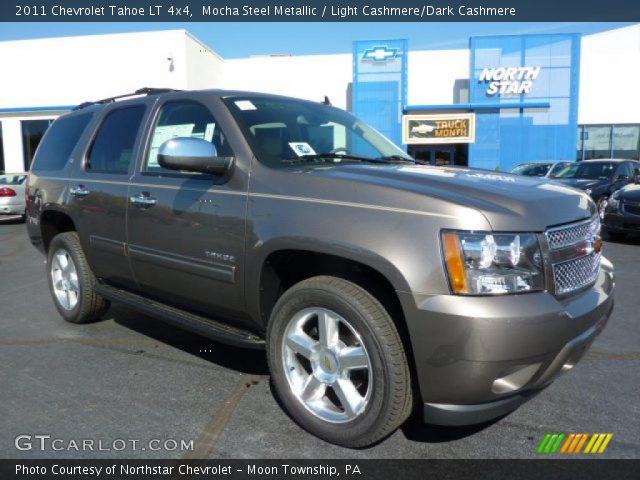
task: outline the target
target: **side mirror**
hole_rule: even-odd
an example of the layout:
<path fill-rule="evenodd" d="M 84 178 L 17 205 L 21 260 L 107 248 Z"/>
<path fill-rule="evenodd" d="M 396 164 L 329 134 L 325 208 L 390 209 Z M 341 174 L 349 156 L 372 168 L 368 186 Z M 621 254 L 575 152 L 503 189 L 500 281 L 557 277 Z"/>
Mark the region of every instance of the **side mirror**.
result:
<path fill-rule="evenodd" d="M 186 137 L 178 137 L 165 141 L 160 147 L 158 153 L 158 161 L 159 165 L 166 169 L 187 171 L 204 173 L 218 176 L 222 176 L 229 170 L 233 163 L 233 157 L 219 157 L 216 148 L 212 143 L 202 139 Z"/>
<path fill-rule="evenodd" d="M 631 180 L 629 176 L 627 175 L 622 174 L 617 177 L 617 181 L 621 181 L 628 182 Z"/>

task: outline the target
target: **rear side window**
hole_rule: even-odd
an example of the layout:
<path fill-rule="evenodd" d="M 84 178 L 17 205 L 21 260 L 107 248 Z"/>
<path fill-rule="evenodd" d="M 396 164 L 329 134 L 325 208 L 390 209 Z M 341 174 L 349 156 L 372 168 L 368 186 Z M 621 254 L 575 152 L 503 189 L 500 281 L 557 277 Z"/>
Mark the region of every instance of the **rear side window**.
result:
<path fill-rule="evenodd" d="M 37 151 L 32 168 L 33 171 L 56 171 L 64 169 L 70 156 L 78 141 L 88 124 L 92 116 L 90 113 L 86 113 L 58 119 L 54 122 L 45 135 L 43 140 Z"/>
<path fill-rule="evenodd" d="M 109 173 L 127 173 L 132 159 L 135 142 L 145 110 L 144 105 L 116 109 L 110 112 L 103 121 L 88 153 L 86 165 L 86 170 Z"/>

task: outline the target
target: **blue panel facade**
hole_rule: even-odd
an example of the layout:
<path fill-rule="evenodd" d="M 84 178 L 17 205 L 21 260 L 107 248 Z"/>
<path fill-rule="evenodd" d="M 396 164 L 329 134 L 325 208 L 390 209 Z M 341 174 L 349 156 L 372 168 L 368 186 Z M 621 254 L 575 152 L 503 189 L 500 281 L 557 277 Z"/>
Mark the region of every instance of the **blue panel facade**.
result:
<path fill-rule="evenodd" d="M 470 103 L 480 105 L 509 104 L 509 108 L 493 108 L 478 110 L 476 114 L 476 141 L 469 146 L 469 166 L 479 168 L 509 170 L 519 163 L 538 160 L 576 160 L 577 136 L 580 38 L 578 34 L 544 34 L 540 35 L 474 37 L 470 39 L 471 60 L 470 79 Z M 526 108 L 529 103 L 549 102 L 549 108 Z M 523 106 L 513 109 L 514 104 Z"/>
<path fill-rule="evenodd" d="M 397 144 L 402 145 L 402 116 L 403 108 L 407 101 L 407 60 L 408 44 L 407 40 L 356 41 L 353 45 L 353 74 L 352 105 L 353 113 L 378 130 Z"/>

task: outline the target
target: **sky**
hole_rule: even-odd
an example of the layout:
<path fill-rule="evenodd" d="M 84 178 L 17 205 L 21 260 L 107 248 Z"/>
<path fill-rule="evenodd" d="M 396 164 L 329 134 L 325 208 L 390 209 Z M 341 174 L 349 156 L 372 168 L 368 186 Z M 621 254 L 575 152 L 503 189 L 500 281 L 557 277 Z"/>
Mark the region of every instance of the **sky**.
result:
<path fill-rule="evenodd" d="M 177 23 L 137 23 L 133 22 L 111 23 L 84 22 L 70 23 L 0 23 L 0 41 L 52 37 L 176 29 L 186 29 L 224 58 L 235 58 L 253 55 L 281 54 L 302 55 L 341 53 L 350 53 L 353 40 L 368 40 L 402 38 L 408 39 L 410 50 L 467 48 L 469 36 L 504 34 L 551 33 L 577 33 L 588 34 L 625 26 L 632 23 L 559 23 L 544 22 L 532 23 L 479 23 L 353 23 L 257 23 Z"/>

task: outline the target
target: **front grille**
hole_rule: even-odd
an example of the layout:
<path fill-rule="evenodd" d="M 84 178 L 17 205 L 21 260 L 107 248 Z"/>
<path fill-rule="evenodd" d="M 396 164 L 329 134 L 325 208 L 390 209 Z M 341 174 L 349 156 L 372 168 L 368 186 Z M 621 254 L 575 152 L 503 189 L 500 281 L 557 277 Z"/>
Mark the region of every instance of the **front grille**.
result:
<path fill-rule="evenodd" d="M 636 203 L 633 204 L 629 203 L 623 203 L 623 209 L 625 213 L 628 213 L 634 215 L 639 215 L 640 217 L 640 204 Z"/>
<path fill-rule="evenodd" d="M 546 233 L 550 249 L 555 250 L 581 242 L 592 238 L 593 233 L 599 231 L 600 227 L 599 222 L 599 217 L 593 220 L 589 220 L 566 226 L 549 229 Z"/>
<path fill-rule="evenodd" d="M 574 259 L 561 263 L 553 265 L 553 271 L 557 295 L 563 295 L 580 289 L 589 285 L 595 281 L 599 273 L 601 257 L 597 252 L 592 254 Z"/>
<path fill-rule="evenodd" d="M 594 251 L 595 244 L 600 232 L 600 221 L 598 216 L 593 219 L 550 229 L 545 232 L 549 247 L 552 263 L 553 276 L 555 287 L 555 294 L 559 296 L 568 294 L 586 287 L 594 283 L 599 275 L 601 256 L 598 252 Z"/>

